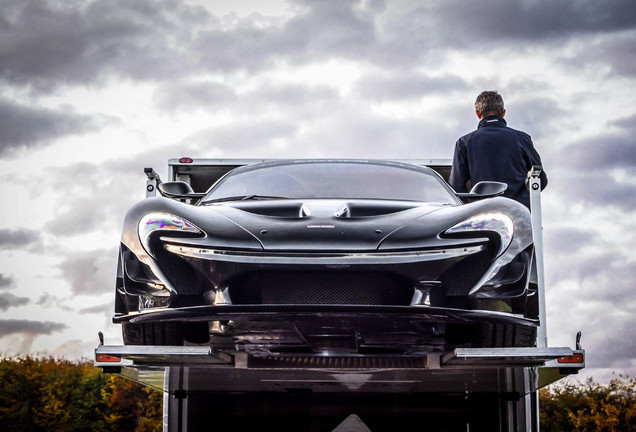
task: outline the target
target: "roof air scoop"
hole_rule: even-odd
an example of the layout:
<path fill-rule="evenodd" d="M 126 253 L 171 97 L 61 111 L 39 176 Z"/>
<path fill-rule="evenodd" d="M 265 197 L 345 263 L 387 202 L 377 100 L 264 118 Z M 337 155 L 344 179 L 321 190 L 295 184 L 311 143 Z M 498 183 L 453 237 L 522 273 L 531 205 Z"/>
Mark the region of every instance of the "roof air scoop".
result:
<path fill-rule="evenodd" d="M 335 217 L 340 218 L 350 218 L 351 216 L 351 214 L 350 209 L 348 205 L 344 205 L 335 213 Z"/>

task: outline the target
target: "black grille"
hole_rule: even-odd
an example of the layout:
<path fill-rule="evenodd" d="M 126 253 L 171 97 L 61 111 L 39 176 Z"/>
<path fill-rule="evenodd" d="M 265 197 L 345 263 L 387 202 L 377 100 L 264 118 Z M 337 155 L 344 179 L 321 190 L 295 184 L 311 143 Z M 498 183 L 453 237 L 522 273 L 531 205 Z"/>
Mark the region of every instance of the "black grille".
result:
<path fill-rule="evenodd" d="M 293 368 L 297 367 L 304 368 L 331 368 L 346 369 L 350 368 L 354 369 L 359 368 L 426 368 L 427 362 L 425 357 L 336 357 L 330 356 L 326 357 L 318 356 L 281 356 L 279 357 L 249 357 L 249 366 L 255 368 Z"/>
<path fill-rule="evenodd" d="M 302 273 L 266 273 L 254 274 L 236 281 L 230 285 L 230 296 L 234 304 L 300 305 L 304 304 L 313 305 L 323 304 L 336 305 L 409 305 L 413 294 L 412 284 L 385 274 L 363 273 L 340 273 L 304 272 Z"/>

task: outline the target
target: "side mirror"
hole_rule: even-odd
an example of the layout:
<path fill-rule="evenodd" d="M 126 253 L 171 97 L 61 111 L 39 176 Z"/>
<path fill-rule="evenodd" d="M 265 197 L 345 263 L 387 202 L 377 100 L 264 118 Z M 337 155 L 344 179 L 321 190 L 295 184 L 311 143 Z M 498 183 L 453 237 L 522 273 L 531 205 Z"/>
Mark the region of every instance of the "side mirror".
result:
<path fill-rule="evenodd" d="M 493 181 L 482 181 L 473 186 L 469 193 L 457 193 L 456 195 L 461 198 L 474 199 L 480 199 L 493 197 L 502 195 L 509 186 L 505 183 Z"/>
<path fill-rule="evenodd" d="M 158 184 L 158 189 L 161 195 L 169 198 L 186 199 L 199 199 L 206 195 L 203 193 L 195 193 L 189 184 L 185 182 L 181 181 L 175 181 L 171 182 L 167 182 Z"/>

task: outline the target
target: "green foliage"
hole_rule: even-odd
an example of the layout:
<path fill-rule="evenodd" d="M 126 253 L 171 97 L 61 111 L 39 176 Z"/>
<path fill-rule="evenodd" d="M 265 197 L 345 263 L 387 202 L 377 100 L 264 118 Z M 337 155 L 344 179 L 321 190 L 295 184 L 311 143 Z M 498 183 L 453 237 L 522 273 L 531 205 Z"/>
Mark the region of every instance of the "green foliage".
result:
<path fill-rule="evenodd" d="M 28 356 L 23 358 L 0 358 L 0 430 L 9 432 L 16 431 L 34 432 L 45 431 L 61 431 L 70 432 L 93 431 L 99 432 L 120 431 L 149 432 L 162 430 L 161 392 L 149 389 L 118 376 L 103 374 L 101 370 L 86 362 L 75 362 L 50 358 L 38 359 Z"/>
<path fill-rule="evenodd" d="M 541 430 L 549 432 L 636 432 L 636 379 L 620 376 L 605 385 L 599 384 L 589 378 L 585 384 L 566 382 L 553 385 L 540 391 L 540 412 Z"/>
<path fill-rule="evenodd" d="M 161 429 L 162 411 L 162 393 L 119 376 L 110 375 L 106 386 L 102 388 L 102 398 L 111 409 L 110 414 L 106 417 L 106 421 L 109 426 L 108 430 L 144 432 L 156 431 Z"/>

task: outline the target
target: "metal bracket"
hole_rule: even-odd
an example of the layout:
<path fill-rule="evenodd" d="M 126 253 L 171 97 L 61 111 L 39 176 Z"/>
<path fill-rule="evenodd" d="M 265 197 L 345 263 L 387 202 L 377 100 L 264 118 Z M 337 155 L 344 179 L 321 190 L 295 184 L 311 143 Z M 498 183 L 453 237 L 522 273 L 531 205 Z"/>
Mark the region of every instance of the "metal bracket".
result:
<path fill-rule="evenodd" d="M 144 172 L 147 176 L 146 189 L 146 198 L 156 196 L 156 190 L 158 185 L 162 183 L 159 174 L 156 173 L 153 168 L 144 168 Z"/>
<path fill-rule="evenodd" d="M 527 177 L 528 179 L 531 177 L 539 177 L 543 169 L 542 170 L 542 166 L 538 165 L 533 165 L 529 172 L 528 173 Z"/>

